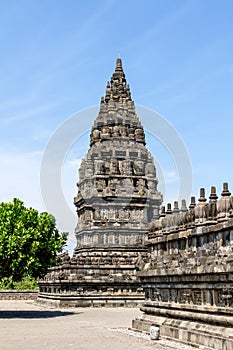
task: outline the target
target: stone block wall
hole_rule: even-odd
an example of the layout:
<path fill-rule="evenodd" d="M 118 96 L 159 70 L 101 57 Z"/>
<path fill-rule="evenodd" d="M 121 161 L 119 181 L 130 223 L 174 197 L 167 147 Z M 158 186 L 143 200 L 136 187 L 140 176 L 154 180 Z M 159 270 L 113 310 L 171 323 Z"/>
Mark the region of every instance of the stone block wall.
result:
<path fill-rule="evenodd" d="M 197 206 L 193 196 L 188 210 L 183 200 L 181 211 L 175 201 L 173 211 L 169 203 L 166 213 L 162 207 L 160 218 L 152 223 L 148 237 L 147 245 L 149 252 L 148 256 L 140 259 L 138 265 L 140 278 L 145 292 L 145 301 L 141 309 L 144 313 L 144 318 L 133 322 L 134 329 L 156 323 L 161 326 L 161 336 L 185 342 L 193 345 L 204 346 L 208 349 L 229 350 L 233 349 L 233 198 L 228 190 L 228 186 L 225 182 L 221 198 L 218 199 L 215 187 L 211 188 L 210 200 L 207 202 L 204 189 L 201 189 L 199 200 Z"/>
<path fill-rule="evenodd" d="M 38 291 L 32 290 L 0 290 L 0 300 L 36 300 L 38 295 Z"/>

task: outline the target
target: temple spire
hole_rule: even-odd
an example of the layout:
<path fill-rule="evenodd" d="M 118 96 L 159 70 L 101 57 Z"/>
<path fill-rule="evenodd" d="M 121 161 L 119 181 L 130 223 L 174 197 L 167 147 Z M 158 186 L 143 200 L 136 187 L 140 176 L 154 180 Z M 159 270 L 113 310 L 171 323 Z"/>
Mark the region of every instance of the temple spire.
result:
<path fill-rule="evenodd" d="M 126 80 L 124 70 L 123 72 L 122 62 L 121 58 L 117 58 L 116 63 L 116 67 L 114 72 L 111 78 L 110 82 L 107 83 L 105 99 L 105 102 L 108 103 L 110 99 L 111 96 L 113 100 L 115 102 L 117 102 L 132 101 L 131 96 L 129 85 L 128 85 Z"/>
<path fill-rule="evenodd" d="M 94 123 L 90 140 L 91 147 L 94 143 L 98 144 L 104 140 L 115 139 L 126 139 L 132 143 L 133 140 L 144 145 L 146 144 L 144 131 L 140 121 L 136 113 L 134 103 L 131 98 L 130 88 L 126 80 L 122 65 L 122 59 L 117 57 L 115 69 L 110 80 L 107 82 L 105 96 L 101 97 L 99 113 Z"/>
<path fill-rule="evenodd" d="M 116 68 L 115 71 L 122 71 L 123 73 L 122 62 L 121 58 L 117 58 L 116 64 Z"/>

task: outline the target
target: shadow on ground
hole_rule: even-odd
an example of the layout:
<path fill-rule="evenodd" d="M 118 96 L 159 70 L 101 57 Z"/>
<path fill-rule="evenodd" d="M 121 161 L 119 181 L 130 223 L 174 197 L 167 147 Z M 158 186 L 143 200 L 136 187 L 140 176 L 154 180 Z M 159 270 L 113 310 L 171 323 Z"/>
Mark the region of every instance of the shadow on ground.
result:
<path fill-rule="evenodd" d="M 13 318 L 26 319 L 34 319 L 51 318 L 68 316 L 76 314 L 76 315 L 81 313 L 56 311 L 46 311 L 22 310 L 0 310 L 0 319 L 9 319 Z"/>

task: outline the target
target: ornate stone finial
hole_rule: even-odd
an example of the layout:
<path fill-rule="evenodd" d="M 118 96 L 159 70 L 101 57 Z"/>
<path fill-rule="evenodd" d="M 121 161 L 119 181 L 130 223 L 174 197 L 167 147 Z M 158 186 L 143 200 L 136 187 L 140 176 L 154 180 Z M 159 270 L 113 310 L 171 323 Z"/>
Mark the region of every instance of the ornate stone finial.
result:
<path fill-rule="evenodd" d="M 221 222 L 226 220 L 230 217 L 232 217 L 232 199 L 231 194 L 228 189 L 228 183 L 224 182 L 226 183 L 223 183 L 223 190 L 221 194 L 223 196 L 216 202 L 217 204 L 217 218 L 218 222 Z"/>
<path fill-rule="evenodd" d="M 210 201 L 215 201 L 219 198 L 218 197 L 216 193 L 216 187 L 215 186 L 211 186 L 211 192 L 209 197 Z"/>
<path fill-rule="evenodd" d="M 211 187 L 211 192 L 209 198 L 210 199 L 208 204 L 204 207 L 204 209 L 206 220 L 206 224 L 211 224 L 215 222 L 217 215 L 217 199 L 218 197 L 216 193 L 216 187 L 214 186 Z"/>
<path fill-rule="evenodd" d="M 193 195 L 191 198 L 190 206 L 189 204 L 189 209 L 193 209 L 196 205 L 195 198 Z"/>
<path fill-rule="evenodd" d="M 166 215 L 165 210 L 165 206 L 161 206 L 160 218 L 161 217 L 165 217 Z"/>
<path fill-rule="evenodd" d="M 182 199 L 181 212 L 186 212 L 188 210 L 186 204 L 186 200 L 184 199 Z"/>
<path fill-rule="evenodd" d="M 167 203 L 167 209 L 166 214 L 172 214 L 171 203 Z"/>
<path fill-rule="evenodd" d="M 205 190 L 206 189 L 202 188 L 200 190 L 200 197 L 198 200 L 199 203 L 195 206 L 194 210 L 195 218 L 195 224 L 199 226 L 203 225 L 205 223 L 206 219 L 205 215 L 205 211 L 204 208 L 208 205 L 204 202 L 206 202 L 205 194 Z"/>
<path fill-rule="evenodd" d="M 122 61 L 121 58 L 118 57 L 116 63 L 116 67 L 115 71 L 123 71 L 122 65 Z"/>
<path fill-rule="evenodd" d="M 205 194 L 205 190 L 206 189 L 202 188 L 200 190 L 200 198 L 197 200 L 200 202 L 206 202 Z"/>
<path fill-rule="evenodd" d="M 178 201 L 174 201 L 174 204 L 173 213 L 179 213 Z"/>
<path fill-rule="evenodd" d="M 223 196 L 230 196 L 231 194 L 228 188 L 228 184 L 229 183 L 225 182 L 223 184 L 223 190 L 221 194 Z"/>
<path fill-rule="evenodd" d="M 108 108 L 109 112 L 111 110 L 116 110 L 116 108 L 112 94 L 111 94 L 108 104 Z"/>
<path fill-rule="evenodd" d="M 107 103 L 110 99 L 111 95 L 111 89 L 110 82 L 107 82 L 106 91 L 105 100 Z"/>
<path fill-rule="evenodd" d="M 101 96 L 100 107 L 99 113 L 103 114 L 104 113 L 106 112 L 106 108 L 105 99 L 106 98 L 102 97 Z"/>

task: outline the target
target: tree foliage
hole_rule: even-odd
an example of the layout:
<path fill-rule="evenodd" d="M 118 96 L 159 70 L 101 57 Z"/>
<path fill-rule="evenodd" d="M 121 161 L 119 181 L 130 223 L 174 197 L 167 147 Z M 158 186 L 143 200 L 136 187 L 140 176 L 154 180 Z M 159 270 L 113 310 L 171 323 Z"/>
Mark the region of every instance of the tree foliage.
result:
<path fill-rule="evenodd" d="M 28 276 L 24 276 L 21 281 L 13 281 L 12 278 L 2 278 L 0 281 L 0 290 L 38 290 L 39 288 L 38 284 L 35 278 Z"/>
<path fill-rule="evenodd" d="M 39 214 L 37 210 L 25 207 L 23 202 L 18 199 L 13 199 L 13 203 L 0 203 L 0 279 L 9 279 L 13 281 L 20 281 L 26 276 L 30 276 L 34 278 L 41 277 L 45 275 L 49 267 L 55 264 L 55 260 L 57 253 L 61 252 L 66 242 L 67 237 L 67 233 L 60 233 L 56 227 L 56 222 L 53 216 L 45 212 Z"/>

